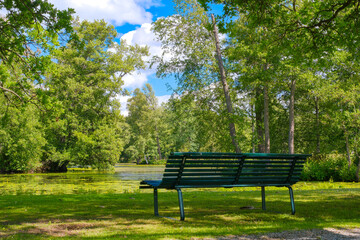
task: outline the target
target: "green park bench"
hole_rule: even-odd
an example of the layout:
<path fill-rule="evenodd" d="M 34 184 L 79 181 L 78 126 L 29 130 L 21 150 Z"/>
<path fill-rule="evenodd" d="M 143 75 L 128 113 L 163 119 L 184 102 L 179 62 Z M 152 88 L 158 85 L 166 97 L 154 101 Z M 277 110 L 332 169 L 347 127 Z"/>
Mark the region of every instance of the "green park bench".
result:
<path fill-rule="evenodd" d="M 222 187 L 226 188 L 239 187 L 261 187 L 262 197 L 262 209 L 265 210 L 265 187 L 271 186 L 282 187 L 287 187 L 289 190 L 292 214 L 295 214 L 295 207 L 292 186 L 299 180 L 303 166 L 307 157 L 312 156 L 307 154 L 275 154 L 253 153 L 221 153 L 199 152 L 175 152 L 170 155 L 167 161 L 162 180 L 143 180 L 140 184 L 140 188 L 152 188 L 154 192 L 154 214 L 159 217 L 158 208 L 158 188 L 177 190 L 180 210 L 180 219 L 184 221 L 185 217 L 182 193 L 181 188 L 201 188 Z"/>

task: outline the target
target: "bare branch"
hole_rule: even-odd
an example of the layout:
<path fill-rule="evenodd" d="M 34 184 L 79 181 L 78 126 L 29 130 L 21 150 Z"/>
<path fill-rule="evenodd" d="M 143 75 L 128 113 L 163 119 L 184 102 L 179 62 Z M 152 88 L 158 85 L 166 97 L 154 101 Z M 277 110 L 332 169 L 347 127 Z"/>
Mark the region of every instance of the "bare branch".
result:
<path fill-rule="evenodd" d="M 12 94 L 16 96 L 22 101 L 23 101 L 23 98 L 20 96 L 15 92 L 0 85 L 0 89 L 1 89 Z"/>

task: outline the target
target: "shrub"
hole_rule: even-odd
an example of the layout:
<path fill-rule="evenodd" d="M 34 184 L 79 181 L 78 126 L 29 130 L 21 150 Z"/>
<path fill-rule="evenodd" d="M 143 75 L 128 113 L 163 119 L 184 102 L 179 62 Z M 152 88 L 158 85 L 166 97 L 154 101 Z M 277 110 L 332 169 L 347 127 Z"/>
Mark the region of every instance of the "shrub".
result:
<path fill-rule="evenodd" d="M 349 169 L 347 160 L 345 155 L 337 154 L 330 154 L 326 155 L 316 155 L 306 161 L 302 174 L 301 179 L 307 181 L 330 181 L 328 180 L 337 181 L 355 181 L 356 171 L 356 166 L 353 164 Z"/>

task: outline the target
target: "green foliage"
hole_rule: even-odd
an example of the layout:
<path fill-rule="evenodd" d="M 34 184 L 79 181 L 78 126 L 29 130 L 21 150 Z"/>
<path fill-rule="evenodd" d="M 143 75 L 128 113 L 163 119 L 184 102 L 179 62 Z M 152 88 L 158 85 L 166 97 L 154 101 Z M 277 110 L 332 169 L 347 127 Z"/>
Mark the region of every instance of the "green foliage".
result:
<path fill-rule="evenodd" d="M 356 169 L 357 168 L 353 165 L 349 168 L 346 160 L 344 155 L 338 154 L 331 154 L 327 155 L 316 155 L 311 158 L 306 162 L 302 175 L 302 179 L 308 181 L 351 181 L 349 182 L 355 181 Z"/>
<path fill-rule="evenodd" d="M 5 84 L 1 78 L 0 83 L 0 90 L 6 94 L 12 94 L 26 101 L 31 101 L 38 96 L 35 95 L 29 96 L 30 91 L 33 95 L 37 92 L 32 85 L 27 84 L 27 80 L 30 79 L 34 85 L 40 86 L 43 79 L 42 75 L 46 73 L 47 68 L 51 61 L 49 53 L 59 46 L 58 35 L 61 33 L 75 39 L 76 37 L 72 34 L 71 15 L 74 11 L 71 9 L 61 11 L 55 8 L 52 4 L 45 0 L 40 1 L 4 0 L 0 0 L 0 10 L 4 15 L 0 17 L 0 59 L 1 65 L 6 65 L 13 68 L 21 68 L 22 74 L 18 74 L 14 85 Z"/>
<path fill-rule="evenodd" d="M 161 42 L 164 52 L 163 56 L 154 58 L 152 62 L 157 64 L 157 76 L 164 78 L 169 75 L 173 75 L 178 83 L 179 91 L 199 90 L 218 80 L 218 74 L 216 60 L 213 54 L 215 50 L 215 44 L 213 38 L 212 32 L 207 29 L 209 25 L 209 21 L 205 11 L 199 5 L 195 0 L 187 0 L 185 1 L 176 1 L 176 10 L 177 14 L 164 18 L 160 18 L 153 23 L 153 30 L 158 40 Z"/>
<path fill-rule="evenodd" d="M 193 151 L 216 152 L 221 152 L 232 151 L 233 147 L 231 143 L 231 139 L 228 133 L 227 116 L 221 104 L 223 102 L 221 88 L 214 86 L 213 87 L 190 93 L 179 96 L 173 96 L 165 106 L 165 113 L 162 119 L 168 124 L 167 139 L 167 146 L 168 152 L 177 151 Z M 244 116 L 235 116 L 238 132 L 238 136 L 242 149 L 250 149 L 251 140 L 249 129 L 245 126 L 250 124 Z"/>
<path fill-rule="evenodd" d="M 26 105 L 19 107 L 14 107 L 2 96 L 0 96 L 0 173 L 8 173 L 13 172 L 34 170 L 40 166 L 41 158 L 43 152 L 42 148 L 46 142 L 44 138 L 40 122 L 38 121 L 39 113 L 34 105 Z"/>
<path fill-rule="evenodd" d="M 123 77 L 147 66 L 141 57 L 148 55 L 148 47 L 130 46 L 123 42 L 113 43 L 117 33 L 114 27 L 101 20 L 92 22 L 75 20 L 70 24 L 72 10 L 59 11 L 46 1 L 0 0 L 0 8 L 5 15 L 0 21 L 0 123 L 0 171 L 5 172 L 41 170 L 46 171 L 66 170 L 67 164 L 89 165 L 102 169 L 110 167 L 120 160 L 161 164 L 171 151 L 232 151 L 228 122 L 234 122 L 237 132 L 236 139 L 244 152 L 264 151 L 265 133 L 271 137 L 271 152 L 285 153 L 289 151 L 291 122 L 295 124 L 295 153 L 315 153 L 325 157 L 307 162 L 304 180 L 336 180 L 352 181 L 358 163 L 350 160 L 360 158 L 360 97 L 359 32 L 358 0 L 335 3 L 331 0 L 321 1 L 266 1 L 176 0 L 176 15 L 158 19 L 153 25 L 153 29 L 164 50 L 164 55 L 151 60 L 160 77 L 175 76 L 179 88 L 167 104 L 160 106 L 150 85 L 135 90 L 128 103 L 129 116 L 125 118 L 120 115 L 119 95 L 123 94 Z M 224 33 L 221 48 L 234 114 L 229 115 L 224 106 L 225 100 L 220 82 L 212 29 L 209 19 L 210 3 L 221 4 L 224 15 L 217 16 L 218 24 Z M 294 118 L 290 114 L 292 107 L 289 99 L 294 99 Z M 338 151 L 339 156 L 327 155 Z M 269 121 L 264 118 L 269 111 Z M 26 105 L 30 101 L 36 105 Z"/>
<path fill-rule="evenodd" d="M 354 48 L 354 44 L 359 40 L 359 32 L 352 29 L 359 26 L 359 17 L 358 0 L 335 2 L 333 0 L 315 1 L 245 1 L 199 0 L 201 4 L 208 12 L 212 3 L 221 4 L 223 14 L 219 16 L 223 19 L 222 27 L 224 31 L 232 31 L 231 27 L 232 23 L 242 16 L 247 21 L 247 25 L 251 28 L 266 29 L 277 33 L 270 42 L 264 41 L 273 45 L 279 45 L 284 52 L 289 51 L 301 55 L 305 52 L 318 57 L 326 55 L 333 51 L 337 51 L 337 46 Z"/>
<path fill-rule="evenodd" d="M 134 90 L 133 96 L 128 101 L 128 105 L 129 114 L 126 118 L 126 121 L 129 125 L 131 138 L 124 152 L 124 158 L 128 161 L 136 161 L 138 164 L 142 162 L 147 163 L 156 161 L 156 159 L 161 160 L 163 157 L 164 152 L 163 145 L 164 141 L 162 132 L 166 132 L 166 127 L 162 119 L 163 113 L 162 108 L 157 106 L 157 99 L 153 90 L 150 84 L 146 84 L 142 91 L 138 88 Z"/>
<path fill-rule="evenodd" d="M 122 77 L 140 68 L 145 68 L 141 57 L 147 55 L 147 47 L 129 46 L 123 42 L 119 45 L 112 43 L 117 34 L 113 27 L 102 21 L 89 22 L 85 21 L 74 21 L 74 29 L 80 41 L 71 41 L 62 49 L 56 52 L 54 58 L 58 61 L 53 63 L 53 67 L 46 80 L 47 94 L 53 104 L 53 110 L 42 120 L 47 127 L 46 134 L 48 140 L 46 161 L 55 160 L 60 155 L 58 166 L 67 161 L 71 164 L 90 165 L 102 169 L 112 166 L 117 162 L 127 140 L 124 134 L 125 125 L 124 120 L 120 113 L 120 103 L 115 97 L 122 92 Z"/>

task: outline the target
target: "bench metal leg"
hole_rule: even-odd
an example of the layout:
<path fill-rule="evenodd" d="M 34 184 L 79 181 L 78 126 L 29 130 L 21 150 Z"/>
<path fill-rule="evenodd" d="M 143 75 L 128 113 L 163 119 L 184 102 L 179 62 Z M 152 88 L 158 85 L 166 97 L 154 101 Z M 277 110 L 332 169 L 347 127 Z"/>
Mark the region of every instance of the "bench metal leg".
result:
<path fill-rule="evenodd" d="M 295 213 L 295 207 L 294 200 L 293 191 L 291 186 L 287 187 L 289 188 L 290 199 L 292 211 L 292 215 L 296 214 Z"/>
<path fill-rule="evenodd" d="M 154 212 L 155 216 L 159 216 L 158 209 L 158 189 L 156 188 L 154 188 Z"/>
<path fill-rule="evenodd" d="M 265 194 L 265 187 L 263 186 L 261 187 L 262 201 L 262 209 L 265 210 L 266 210 Z"/>
<path fill-rule="evenodd" d="M 181 189 L 176 189 L 178 193 L 179 206 L 180 210 L 180 220 L 183 221 L 184 221 L 185 217 L 184 210 L 183 200 L 182 193 Z"/>

